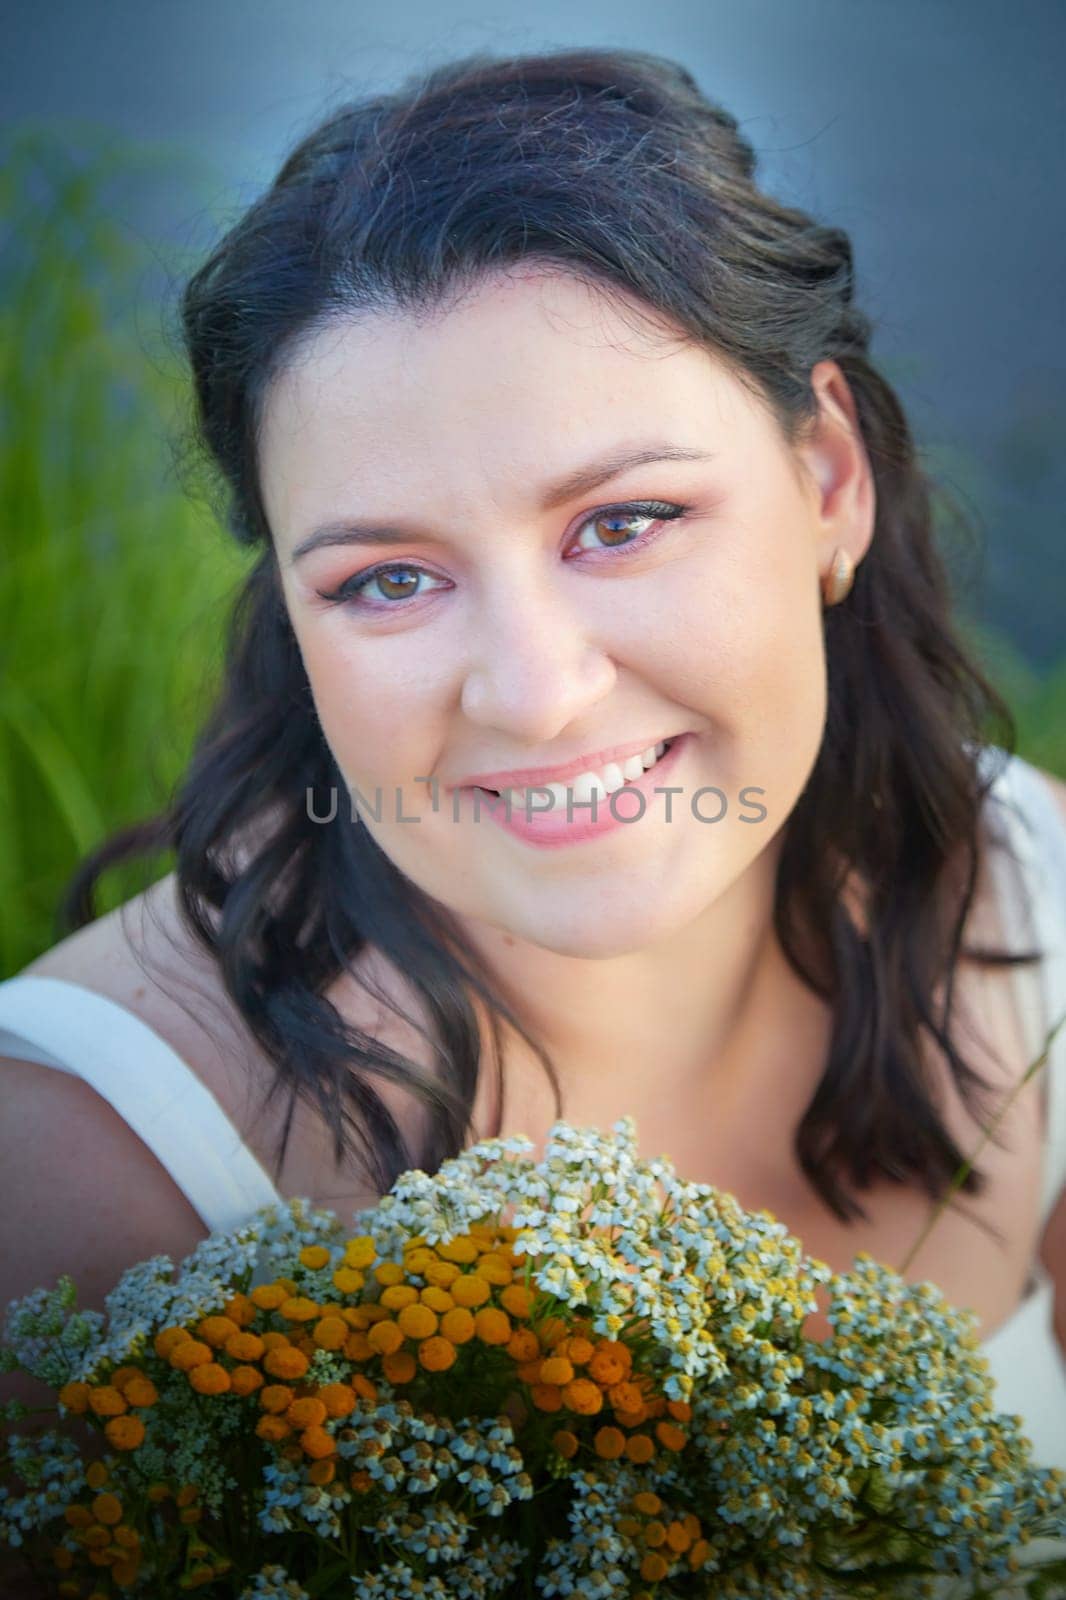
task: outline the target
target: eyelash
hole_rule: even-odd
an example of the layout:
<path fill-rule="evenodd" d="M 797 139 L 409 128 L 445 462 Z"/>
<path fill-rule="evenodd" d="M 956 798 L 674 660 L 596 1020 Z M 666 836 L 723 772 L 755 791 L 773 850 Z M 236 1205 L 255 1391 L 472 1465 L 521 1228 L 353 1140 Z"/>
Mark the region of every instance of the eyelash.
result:
<path fill-rule="evenodd" d="M 357 591 L 366 588 L 375 578 L 390 572 L 436 576 L 415 563 L 393 562 L 380 564 L 350 577 L 332 591 L 316 590 L 322 600 L 364 611 L 386 612 L 407 609 L 424 595 L 416 595 L 372 603 L 358 595 Z M 600 520 L 628 518 L 652 518 L 659 523 L 679 520 L 689 512 L 690 506 L 668 502 L 645 501 L 625 503 L 597 510 L 584 519 L 579 528 L 579 534 L 591 524 Z M 625 545 L 612 547 L 616 550 L 629 551 L 643 548 L 659 537 L 658 533 L 646 532 Z"/>

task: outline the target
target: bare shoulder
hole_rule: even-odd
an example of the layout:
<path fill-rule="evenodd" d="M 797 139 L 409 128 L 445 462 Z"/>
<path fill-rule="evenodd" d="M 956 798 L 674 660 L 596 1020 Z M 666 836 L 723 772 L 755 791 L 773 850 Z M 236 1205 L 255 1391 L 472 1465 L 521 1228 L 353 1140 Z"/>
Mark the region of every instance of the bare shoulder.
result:
<path fill-rule="evenodd" d="M 53 976 L 86 987 L 131 1011 L 163 1038 L 210 1090 L 283 1194 L 304 1194 L 322 1204 L 365 1204 L 366 1185 L 359 1183 L 350 1195 L 334 1169 L 330 1131 L 302 1101 L 296 1104 L 285 1162 L 277 1175 L 273 1163 L 289 1097 L 281 1094 L 268 1109 L 263 1103 L 275 1077 L 275 1066 L 229 993 L 216 962 L 184 919 L 175 873 L 170 873 L 139 895 L 60 942 L 25 968 L 26 975 Z M 426 1024 L 412 987 L 379 953 L 368 947 L 325 993 L 346 1021 L 431 1070 L 435 1056 L 416 1023 Z M 417 1131 L 421 1107 L 394 1086 L 375 1079 L 374 1086 L 397 1116 Z"/>
<path fill-rule="evenodd" d="M 216 965 L 182 917 L 175 876 L 172 872 L 137 896 L 64 939 L 25 967 L 25 974 L 56 978 L 88 989 L 131 1011 L 163 1039 L 209 1087 L 231 1118 L 242 1128 L 248 1119 L 247 1095 L 258 1087 L 254 1066 L 262 1053 L 226 989 Z"/>

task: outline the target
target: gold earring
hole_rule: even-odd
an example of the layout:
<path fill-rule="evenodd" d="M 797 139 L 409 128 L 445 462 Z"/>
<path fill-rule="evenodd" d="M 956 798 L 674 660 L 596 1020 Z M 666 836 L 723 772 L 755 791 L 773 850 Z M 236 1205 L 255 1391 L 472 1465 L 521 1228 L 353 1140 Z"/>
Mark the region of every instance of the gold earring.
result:
<path fill-rule="evenodd" d="M 843 547 L 836 547 L 828 573 L 822 583 L 822 594 L 826 606 L 835 605 L 844 599 L 852 587 L 855 573 L 855 564 L 849 552 Z"/>

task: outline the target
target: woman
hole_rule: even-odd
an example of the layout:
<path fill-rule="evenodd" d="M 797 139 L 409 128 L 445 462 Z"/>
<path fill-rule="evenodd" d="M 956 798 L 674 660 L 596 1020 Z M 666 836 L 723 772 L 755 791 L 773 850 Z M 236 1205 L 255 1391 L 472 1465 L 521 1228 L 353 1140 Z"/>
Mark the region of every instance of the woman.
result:
<path fill-rule="evenodd" d="M 429 1169 L 479 1135 L 526 1131 L 540 1148 L 553 1117 L 602 1126 L 633 1112 L 643 1150 L 772 1211 L 820 1258 L 844 1269 L 861 1248 L 897 1266 L 1066 1006 L 1066 786 L 1014 756 L 1010 714 L 959 644 L 931 531 L 930 497 L 896 396 L 872 364 L 846 236 L 761 193 L 738 125 L 677 64 L 644 54 L 593 50 L 451 63 L 396 93 L 345 107 L 303 141 L 186 287 L 182 315 L 203 442 L 226 483 L 231 532 L 261 553 L 234 614 L 222 692 L 170 812 L 109 842 L 80 869 L 64 909 L 72 934 L 0 988 L 6 1094 L 1 1299 L 71 1269 L 93 1305 L 128 1263 L 163 1249 L 176 1256 L 279 1191 L 345 1210 L 368 1203 L 407 1165 Z M 1066 1282 L 1066 1031 L 1045 1070 L 1028 1083 L 907 1270 L 976 1312 L 1006 1409 L 1022 1409 L 1039 1460 L 1066 1465 L 1066 1369 L 1052 1321 L 1053 1288 Z M 106 864 L 172 844 L 176 870 L 119 912 L 94 920 L 92 886 Z"/>

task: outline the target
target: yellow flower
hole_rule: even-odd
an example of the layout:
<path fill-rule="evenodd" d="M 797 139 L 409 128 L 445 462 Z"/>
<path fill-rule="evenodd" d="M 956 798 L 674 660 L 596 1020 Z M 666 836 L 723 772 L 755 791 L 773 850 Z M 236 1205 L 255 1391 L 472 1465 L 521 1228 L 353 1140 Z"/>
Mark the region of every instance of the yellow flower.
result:
<path fill-rule="evenodd" d="M 224 1313 L 242 1328 L 254 1321 L 256 1308 L 248 1296 L 238 1292 L 227 1301 L 223 1309 Z"/>
<path fill-rule="evenodd" d="M 92 1512 L 98 1521 L 107 1525 L 113 1525 L 119 1523 L 122 1518 L 122 1504 L 119 1498 L 112 1493 L 104 1492 L 97 1495 L 92 1504 Z"/>
<path fill-rule="evenodd" d="M 374 1276 L 379 1283 L 384 1286 L 400 1284 L 404 1278 L 404 1269 L 399 1263 L 391 1262 L 383 1262 L 374 1269 Z"/>
<path fill-rule="evenodd" d="M 641 1433 L 634 1433 L 627 1438 L 625 1448 L 626 1457 L 636 1464 L 643 1464 L 650 1460 L 655 1454 L 655 1444 L 649 1435 Z"/>
<path fill-rule="evenodd" d="M 264 1381 L 261 1373 L 254 1367 L 247 1365 L 238 1365 L 231 1370 L 230 1374 L 232 1391 L 235 1395 L 243 1397 L 252 1393 L 263 1385 Z"/>
<path fill-rule="evenodd" d="M 346 1264 L 354 1268 L 365 1268 L 370 1266 L 376 1258 L 376 1251 L 373 1240 L 369 1235 L 355 1237 L 347 1241 L 344 1252 Z"/>
<path fill-rule="evenodd" d="M 111 1418 L 105 1425 L 104 1433 L 109 1443 L 115 1448 L 123 1451 L 136 1449 L 144 1440 L 146 1431 L 143 1422 L 137 1416 L 125 1415 Z"/>
<path fill-rule="evenodd" d="M 461 1235 L 446 1243 L 439 1243 L 436 1247 L 437 1254 L 442 1260 L 467 1265 L 477 1260 L 479 1253 L 477 1245 L 473 1239 L 465 1235 Z"/>
<path fill-rule="evenodd" d="M 440 1324 L 440 1332 L 447 1340 L 456 1345 L 468 1342 L 475 1335 L 475 1322 L 472 1313 L 465 1307 L 457 1306 L 443 1314 Z"/>
<path fill-rule="evenodd" d="M 418 1357 L 421 1364 L 427 1371 L 445 1371 L 453 1365 L 457 1356 L 455 1345 L 447 1338 L 440 1335 L 434 1335 L 420 1343 L 418 1350 Z"/>
<path fill-rule="evenodd" d="M 96 1460 L 90 1464 L 85 1473 L 87 1484 L 94 1489 L 100 1489 L 108 1481 L 110 1474 L 108 1468 L 103 1462 Z"/>
<path fill-rule="evenodd" d="M 302 1352 L 290 1346 L 269 1349 L 264 1356 L 262 1364 L 265 1371 L 272 1376 L 285 1379 L 302 1378 L 307 1371 L 310 1364 L 308 1357 Z"/>
<path fill-rule="evenodd" d="M 643 1394 L 639 1386 L 630 1380 L 611 1385 L 607 1392 L 609 1400 L 616 1413 L 636 1414 L 642 1417 L 644 1413 Z"/>
<path fill-rule="evenodd" d="M 380 1297 L 379 1303 L 385 1306 L 391 1311 L 398 1311 L 404 1307 L 419 1301 L 419 1291 L 414 1285 L 407 1283 L 397 1283 L 385 1287 Z"/>
<path fill-rule="evenodd" d="M 208 1316 L 201 1320 L 196 1331 L 196 1336 L 214 1348 L 222 1348 L 230 1337 L 240 1331 L 239 1326 L 227 1316 Z"/>
<path fill-rule="evenodd" d="M 540 1323 L 536 1330 L 543 1345 L 549 1348 L 554 1348 L 569 1332 L 566 1322 L 563 1318 L 556 1316 L 549 1316 Z"/>
<path fill-rule="evenodd" d="M 524 1283 L 508 1283 L 499 1296 L 499 1305 L 523 1322 L 533 1315 L 533 1291 L 528 1290 Z"/>
<path fill-rule="evenodd" d="M 657 1551 L 651 1550 L 644 1555 L 640 1568 L 640 1574 L 646 1581 L 653 1582 L 661 1581 L 666 1575 L 669 1569 L 667 1562 Z"/>
<path fill-rule="evenodd" d="M 331 1277 L 334 1287 L 340 1292 L 346 1294 L 353 1294 L 358 1292 L 365 1286 L 365 1276 L 363 1272 L 347 1266 L 342 1266 L 335 1270 Z"/>
<path fill-rule="evenodd" d="M 322 1269 L 330 1261 L 330 1251 L 323 1245 L 311 1245 L 303 1247 L 299 1253 L 299 1259 L 302 1265 L 312 1270 Z"/>
<path fill-rule="evenodd" d="M 223 1347 L 226 1354 L 236 1361 L 245 1362 L 257 1360 L 263 1353 L 266 1347 L 262 1338 L 254 1333 L 240 1331 L 229 1338 Z"/>
<path fill-rule="evenodd" d="M 620 1384 L 629 1377 L 632 1366 L 632 1359 L 629 1349 L 625 1345 L 613 1341 L 601 1340 L 596 1346 L 588 1363 L 590 1377 L 606 1388 Z"/>
<path fill-rule="evenodd" d="M 290 1321 L 303 1323 L 319 1318 L 320 1309 L 317 1303 L 307 1297 L 298 1295 L 285 1299 L 278 1309 L 281 1316 Z"/>
<path fill-rule="evenodd" d="M 320 1425 L 325 1421 L 328 1414 L 326 1406 L 318 1396 L 302 1396 L 294 1399 L 287 1408 L 285 1414 L 286 1419 L 295 1427 L 303 1428 Z"/>
<path fill-rule="evenodd" d="M 196 1365 L 188 1374 L 189 1382 L 194 1390 L 201 1394 L 211 1396 L 229 1392 L 231 1385 L 230 1373 L 218 1363 L 211 1362 Z"/>
<path fill-rule="evenodd" d="M 308 1470 L 308 1480 L 318 1486 L 323 1486 L 332 1482 L 336 1474 L 336 1461 L 327 1458 L 314 1461 Z"/>
<path fill-rule="evenodd" d="M 397 1322 L 388 1320 L 376 1322 L 369 1331 L 367 1338 L 372 1349 L 377 1353 L 383 1355 L 389 1354 L 399 1349 L 403 1343 L 404 1335 Z"/>
<path fill-rule="evenodd" d="M 271 1284 L 266 1284 L 255 1287 L 250 1293 L 249 1297 L 255 1306 L 260 1309 L 267 1310 L 277 1309 L 289 1296 L 289 1291 L 278 1282 Z"/>
<path fill-rule="evenodd" d="M 76 1381 L 65 1384 L 58 1392 L 58 1399 L 67 1409 L 76 1414 L 83 1414 L 88 1408 L 89 1402 L 90 1388 L 88 1384 Z"/>
<path fill-rule="evenodd" d="M 261 1391 L 259 1397 L 259 1404 L 266 1412 L 279 1413 L 286 1411 L 295 1398 L 294 1391 L 287 1385 L 278 1384 L 265 1386 Z"/>
<path fill-rule="evenodd" d="M 574 1369 L 570 1361 L 564 1357 L 552 1356 L 544 1359 L 541 1365 L 540 1378 L 542 1382 L 561 1387 L 571 1382 L 575 1377 Z"/>
<path fill-rule="evenodd" d="M 658 1421 L 655 1426 L 656 1435 L 664 1447 L 674 1452 L 678 1452 L 682 1450 L 687 1442 L 689 1436 L 672 1422 Z"/>
<path fill-rule="evenodd" d="M 347 1416 L 354 1410 L 357 1402 L 354 1389 L 348 1384 L 337 1382 L 324 1385 L 318 1392 L 329 1416 L 336 1418 Z"/>
<path fill-rule="evenodd" d="M 342 1348 L 349 1334 L 348 1324 L 340 1317 L 333 1315 L 326 1315 L 317 1322 L 313 1331 L 314 1344 L 322 1349 L 334 1351 Z"/>
<path fill-rule="evenodd" d="M 268 1330 L 261 1335 L 264 1350 L 272 1350 L 278 1348 L 288 1348 L 291 1343 L 289 1336 L 279 1330 Z"/>
<path fill-rule="evenodd" d="M 159 1331 L 152 1342 L 156 1353 L 164 1360 L 169 1359 L 172 1350 L 175 1345 L 191 1337 L 185 1327 L 173 1326 L 168 1326 Z"/>
<path fill-rule="evenodd" d="M 563 1398 L 568 1407 L 580 1415 L 594 1415 L 603 1408 L 603 1393 L 597 1385 L 587 1378 L 577 1378 L 563 1386 Z"/>
<path fill-rule="evenodd" d="M 279 1442 L 288 1437 L 291 1431 L 289 1425 L 282 1417 L 272 1414 L 264 1414 L 257 1422 L 255 1431 L 258 1436 L 270 1442 Z"/>
<path fill-rule="evenodd" d="M 420 1297 L 421 1302 L 435 1312 L 442 1313 L 452 1308 L 455 1304 L 454 1297 L 444 1288 L 432 1284 L 428 1284 L 420 1290 Z"/>
<path fill-rule="evenodd" d="M 567 1429 L 560 1429 L 553 1435 L 552 1442 L 557 1453 L 565 1459 L 572 1459 L 579 1447 L 579 1442 L 575 1434 Z"/>
<path fill-rule="evenodd" d="M 474 1307 L 484 1304 L 491 1296 L 491 1285 L 477 1273 L 469 1273 L 456 1278 L 450 1286 L 450 1291 L 457 1305 L 463 1307 Z"/>
<path fill-rule="evenodd" d="M 449 1289 L 451 1285 L 461 1274 L 461 1269 L 455 1262 L 440 1260 L 431 1262 L 427 1265 L 423 1274 L 429 1284 L 445 1289 Z"/>
<path fill-rule="evenodd" d="M 538 1409 L 547 1412 L 552 1412 L 560 1410 L 563 1404 L 562 1391 L 556 1386 L 537 1382 L 531 1385 L 530 1394 L 533 1405 Z"/>
<path fill-rule="evenodd" d="M 511 1335 L 511 1324 L 505 1312 L 495 1307 L 487 1306 L 478 1310 L 475 1316 L 475 1329 L 477 1337 L 486 1345 L 502 1345 L 507 1343 Z"/>
<path fill-rule="evenodd" d="M 111 1384 L 123 1393 L 127 1383 L 133 1378 L 146 1376 L 139 1367 L 132 1365 L 122 1365 L 113 1372 L 110 1377 Z"/>
<path fill-rule="evenodd" d="M 502 1256 L 494 1252 L 488 1252 L 480 1256 L 477 1266 L 477 1272 L 493 1285 L 509 1285 L 512 1281 L 514 1274 L 512 1267 L 506 1262 Z"/>
<path fill-rule="evenodd" d="M 103 1417 L 116 1417 L 126 1412 L 128 1408 L 126 1400 L 117 1389 L 110 1385 L 102 1385 L 90 1388 L 89 1399 L 89 1406 L 95 1415 Z"/>
<path fill-rule="evenodd" d="M 129 1405 L 135 1407 L 149 1407 L 157 1403 L 159 1398 L 158 1390 L 152 1381 L 146 1375 L 131 1379 L 127 1384 L 124 1391 L 125 1397 Z"/>
<path fill-rule="evenodd" d="M 659 1496 L 651 1491 L 639 1491 L 633 1498 L 632 1503 L 635 1509 L 648 1516 L 655 1516 L 662 1510 L 662 1502 Z"/>
<path fill-rule="evenodd" d="M 169 1359 L 171 1366 L 178 1370 L 187 1372 L 197 1365 L 209 1362 L 213 1359 L 213 1352 L 210 1346 L 202 1341 L 190 1338 L 180 1342 L 171 1349 Z"/>
<path fill-rule="evenodd" d="M 611 1426 L 604 1426 L 597 1431 L 593 1440 L 593 1446 L 596 1453 L 600 1458 L 607 1460 L 615 1460 L 623 1455 L 626 1445 L 626 1438 L 619 1428 Z"/>
<path fill-rule="evenodd" d="M 428 1306 L 419 1300 L 404 1306 L 398 1313 L 396 1321 L 406 1338 L 423 1339 L 437 1333 L 439 1316 Z"/>
<path fill-rule="evenodd" d="M 535 1333 L 530 1328 L 517 1328 L 512 1333 L 507 1345 L 507 1353 L 518 1363 L 523 1364 L 534 1360 L 540 1356 L 540 1344 Z"/>

